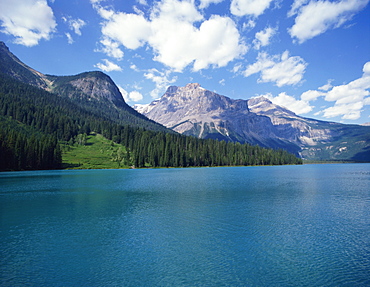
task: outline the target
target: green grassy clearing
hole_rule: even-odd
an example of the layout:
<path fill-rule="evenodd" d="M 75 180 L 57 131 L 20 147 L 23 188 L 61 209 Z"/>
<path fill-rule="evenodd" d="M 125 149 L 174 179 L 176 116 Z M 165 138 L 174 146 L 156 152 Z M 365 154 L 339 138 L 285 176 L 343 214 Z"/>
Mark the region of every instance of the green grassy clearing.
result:
<path fill-rule="evenodd" d="M 125 168 L 129 168 L 129 165 L 125 163 L 126 150 L 124 146 L 115 143 L 105 138 L 99 134 L 92 133 L 86 137 L 82 144 L 76 143 L 72 145 L 66 144 L 61 144 L 62 150 L 63 168 L 70 169 L 106 169 Z"/>

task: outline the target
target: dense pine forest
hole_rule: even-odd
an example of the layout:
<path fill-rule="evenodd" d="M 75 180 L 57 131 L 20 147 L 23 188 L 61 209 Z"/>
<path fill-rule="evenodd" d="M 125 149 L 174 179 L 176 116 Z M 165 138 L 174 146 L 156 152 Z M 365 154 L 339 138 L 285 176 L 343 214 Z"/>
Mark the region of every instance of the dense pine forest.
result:
<path fill-rule="evenodd" d="M 126 148 L 124 153 L 120 150 L 121 154 L 115 156 L 116 161 L 120 161 L 124 166 L 147 167 L 181 167 L 204 166 L 259 165 L 295 164 L 301 164 L 302 160 L 287 152 L 282 150 L 277 151 L 250 145 L 213 140 L 204 140 L 180 135 L 160 127 L 155 131 L 146 129 L 145 122 L 138 121 L 132 125 L 119 124 L 105 113 L 98 113 L 99 109 L 92 109 L 93 105 L 98 106 L 98 101 L 91 103 L 90 108 L 85 109 L 77 102 L 20 82 L 0 73 L 0 170 L 58 169 L 62 167 L 62 157 L 59 143 L 73 144 L 81 134 L 97 133 L 116 143 L 122 144 Z"/>

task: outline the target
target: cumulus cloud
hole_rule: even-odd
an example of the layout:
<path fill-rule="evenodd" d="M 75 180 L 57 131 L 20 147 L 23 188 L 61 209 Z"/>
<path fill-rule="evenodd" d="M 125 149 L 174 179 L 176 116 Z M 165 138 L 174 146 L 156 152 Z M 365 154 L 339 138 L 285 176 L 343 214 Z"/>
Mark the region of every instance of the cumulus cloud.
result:
<path fill-rule="evenodd" d="M 319 90 L 326 91 L 330 90 L 333 86 L 331 84 L 333 80 L 331 79 L 329 80 L 328 80 L 327 84 L 324 85 L 318 88 Z"/>
<path fill-rule="evenodd" d="M 269 27 L 268 27 L 263 30 L 256 33 L 255 35 L 255 39 L 253 41 L 254 47 L 257 51 L 258 50 L 262 47 L 266 46 L 270 44 L 270 40 L 275 33 L 276 33 L 276 29 Z"/>
<path fill-rule="evenodd" d="M 274 0 L 232 0 L 231 3 L 230 10 L 233 15 L 238 16 L 242 16 L 251 15 L 255 17 L 257 17 L 264 13 L 264 12 L 270 5 L 270 3 Z"/>
<path fill-rule="evenodd" d="M 53 32 L 55 32 L 57 26 L 52 9 L 48 5 L 46 0 L 0 0 L 0 20 L 2 21 L 1 25 L 2 29 L 1 32 L 12 35 L 16 38 L 15 43 L 27 46 L 34 46 L 38 44 L 41 39 L 49 40 Z"/>
<path fill-rule="evenodd" d="M 131 91 L 130 93 L 128 92 L 120 86 L 118 84 L 119 91 L 120 91 L 123 98 L 124 98 L 125 102 L 137 102 L 142 100 L 143 99 L 143 95 L 140 92 L 136 91 Z"/>
<path fill-rule="evenodd" d="M 137 102 L 143 99 L 143 95 L 139 92 L 137 91 L 134 91 L 130 92 L 128 96 L 131 102 L 132 101 Z"/>
<path fill-rule="evenodd" d="M 151 31 L 150 26 L 146 19 L 141 15 L 133 14 L 129 14 L 121 12 L 116 13 L 112 11 L 105 10 L 102 8 L 100 8 L 100 15 L 107 20 L 103 25 L 102 29 L 102 33 L 106 39 L 109 39 L 121 44 L 130 49 L 136 49 L 140 47 L 144 44 L 146 40 L 149 36 Z"/>
<path fill-rule="evenodd" d="M 370 105 L 370 62 L 367 62 L 363 67 L 363 74 L 361 78 L 354 80 L 347 84 L 336 86 L 331 85 L 332 79 L 325 85 L 319 88 L 321 91 L 310 90 L 305 92 L 300 96 L 303 101 L 310 101 L 315 100 L 319 97 L 323 97 L 326 102 L 334 102 L 334 105 L 323 110 L 314 115 L 322 115 L 326 118 L 331 118 L 341 116 L 342 119 L 353 120 L 360 118 L 363 109 L 365 105 Z"/>
<path fill-rule="evenodd" d="M 293 85 L 297 84 L 301 82 L 303 78 L 307 64 L 301 57 L 297 56 L 289 56 L 289 52 L 285 51 L 281 56 L 279 55 L 270 56 L 264 52 L 259 53 L 256 63 L 249 65 L 244 72 L 244 76 L 247 77 L 253 74 L 260 73 L 260 77 L 258 82 L 275 82 L 278 87 L 286 85 Z"/>
<path fill-rule="evenodd" d="M 291 17 L 297 14 L 298 13 L 300 8 L 308 2 L 310 1 L 308 0 L 295 0 L 292 5 L 290 11 L 288 13 L 288 17 Z"/>
<path fill-rule="evenodd" d="M 156 86 L 154 90 L 152 90 L 150 94 L 152 98 L 156 99 L 156 98 L 160 97 L 162 93 L 166 90 L 169 85 L 169 84 L 174 83 L 177 79 L 177 77 L 170 77 L 171 72 L 172 71 L 168 70 L 164 72 L 159 71 L 156 69 L 149 69 L 144 75 L 145 78 L 150 80 L 154 82 Z"/>
<path fill-rule="evenodd" d="M 118 59 L 116 60 L 120 60 L 122 59 L 124 55 L 123 51 L 119 48 L 119 43 L 116 42 L 111 40 L 108 38 L 103 38 L 100 42 L 102 45 L 102 49 L 99 49 L 95 51 L 100 51 L 111 57 Z"/>
<path fill-rule="evenodd" d="M 369 0 L 343 0 L 334 2 L 328 1 L 311 1 L 306 5 L 307 1 L 301 0 L 296 0 L 293 4 L 288 16 L 292 16 L 298 14 L 295 20 L 295 24 L 288 30 L 292 38 L 296 38 L 300 44 L 308 40 L 325 32 L 329 29 L 338 28 L 346 22 L 351 19 L 354 14 L 366 6 Z"/>
<path fill-rule="evenodd" d="M 274 97 L 272 94 L 268 94 L 264 95 L 263 96 L 267 98 L 272 102 L 277 105 L 282 106 L 292 111 L 297 114 L 305 114 L 310 112 L 313 108 L 308 101 L 302 100 L 298 100 L 292 96 L 287 95 L 284 91 L 283 93 L 278 94 L 280 95 Z"/>
<path fill-rule="evenodd" d="M 224 0 L 200 0 L 200 3 L 199 8 L 202 9 L 206 8 L 211 4 L 217 4 L 223 1 Z"/>
<path fill-rule="evenodd" d="M 106 72 L 117 71 L 121 71 L 122 69 L 121 67 L 114 63 L 106 59 L 101 60 L 105 63 L 99 63 L 94 66 Z"/>
<path fill-rule="evenodd" d="M 325 101 L 333 101 L 335 102 L 334 106 L 328 108 L 322 111 L 324 117 L 329 118 L 339 116 L 343 119 L 354 120 L 360 118 L 361 112 L 364 106 L 370 104 L 370 62 L 367 62 L 363 68 L 363 75 L 362 77 L 344 85 L 335 86 L 325 94 Z"/>
<path fill-rule="evenodd" d="M 324 93 L 319 91 L 314 90 L 310 90 L 308 91 L 307 91 L 303 93 L 302 92 L 301 98 L 302 100 L 307 101 L 313 101 L 317 99 L 317 98 L 322 96 L 325 95 Z"/>
<path fill-rule="evenodd" d="M 102 28 L 103 38 L 117 44 L 122 45 L 127 48 L 135 50 L 147 44 L 154 52 L 154 60 L 162 63 L 176 71 L 181 72 L 185 67 L 192 65 L 195 72 L 210 66 L 221 67 L 225 66 L 231 61 L 243 55 L 247 50 L 246 45 L 241 41 L 241 37 L 234 21 L 230 17 L 213 16 L 206 21 L 191 1 L 163 0 L 155 5 L 152 9 L 148 18 L 141 13 L 126 13 L 109 10 L 100 6 L 94 5 L 101 17 L 105 19 Z"/>

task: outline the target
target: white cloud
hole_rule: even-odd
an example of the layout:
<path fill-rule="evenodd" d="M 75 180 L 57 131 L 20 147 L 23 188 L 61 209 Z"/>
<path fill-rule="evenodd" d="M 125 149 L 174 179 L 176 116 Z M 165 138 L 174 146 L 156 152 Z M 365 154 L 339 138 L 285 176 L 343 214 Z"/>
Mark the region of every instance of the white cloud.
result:
<path fill-rule="evenodd" d="M 124 98 L 125 102 L 137 102 L 142 100 L 143 99 L 143 95 L 140 92 L 136 91 L 131 91 L 130 93 L 128 92 L 120 86 L 118 84 L 119 91 L 120 91 L 123 98 Z"/>
<path fill-rule="evenodd" d="M 289 16 L 287 17 L 290 17 L 296 15 L 301 7 L 306 4 L 309 0 L 295 0 L 292 5 L 290 10 L 287 15 Z"/>
<path fill-rule="evenodd" d="M 130 65 L 130 69 L 131 69 L 136 72 L 139 72 L 140 71 L 138 67 L 134 64 L 132 64 Z"/>
<path fill-rule="evenodd" d="M 128 98 L 129 93 L 119 85 L 117 85 L 118 88 L 122 96 L 125 101 L 126 102 L 130 101 L 129 100 L 129 96 Z"/>
<path fill-rule="evenodd" d="M 130 92 L 128 96 L 131 102 L 132 101 L 137 102 L 143 99 L 143 95 L 139 92 L 137 91 L 134 91 Z"/>
<path fill-rule="evenodd" d="M 232 69 L 231 71 L 235 74 L 239 74 L 240 72 L 243 68 L 243 67 L 242 63 L 236 63 Z"/>
<path fill-rule="evenodd" d="M 74 31 L 74 33 L 80 36 L 82 35 L 81 28 L 86 25 L 86 22 L 80 19 L 71 19 L 71 17 L 62 17 L 62 20 L 69 25 L 69 29 L 73 31 Z M 73 44 L 74 42 L 72 35 L 68 32 L 66 32 L 65 35 L 67 36 L 68 42 L 69 44 Z"/>
<path fill-rule="evenodd" d="M 2 28 L 1 32 L 11 35 L 16 36 L 15 43 L 27 46 L 36 46 L 41 39 L 49 40 L 53 32 L 55 32 L 57 26 L 52 9 L 48 5 L 46 0 L 0 0 L 0 19 L 2 22 L 1 26 Z"/>
<path fill-rule="evenodd" d="M 334 105 L 321 111 L 316 113 L 315 116 L 320 114 L 327 118 L 331 118 L 341 116 L 342 119 L 353 120 L 360 118 L 364 105 L 370 105 L 370 62 L 367 62 L 363 67 L 363 74 L 361 78 L 354 80 L 347 84 L 336 86 L 331 85 L 332 80 L 329 80 L 327 84 L 319 88 L 321 91 L 310 90 L 301 95 L 301 99 L 304 101 L 308 101 L 315 100 L 319 97 L 324 97 L 324 100 L 328 102 L 335 102 Z"/>
<path fill-rule="evenodd" d="M 71 19 L 69 22 L 70 27 L 76 34 L 80 36 L 82 35 L 81 30 L 81 28 L 85 26 L 86 24 L 86 22 L 81 19 Z"/>
<path fill-rule="evenodd" d="M 100 51 L 106 54 L 111 57 L 118 59 L 116 60 L 120 60 L 122 59 L 124 55 L 123 51 L 119 48 L 119 43 L 116 42 L 111 40 L 108 38 L 103 38 L 100 42 L 103 46 L 104 47 L 100 50 L 96 50 L 99 51 Z"/>
<path fill-rule="evenodd" d="M 325 98 L 326 101 L 335 101 L 334 106 L 328 108 L 323 111 L 323 117 L 329 118 L 338 116 L 342 116 L 342 119 L 346 119 L 355 120 L 359 118 L 364 105 L 370 105 L 370 73 L 369 69 L 370 65 L 370 62 L 367 62 L 364 66 L 363 71 L 364 73 L 362 77 L 351 82 L 345 85 L 336 86 L 326 93 Z"/>
<path fill-rule="evenodd" d="M 302 93 L 301 98 L 303 101 L 313 101 L 317 99 L 317 98 L 322 96 L 326 94 L 325 93 L 314 90 L 308 90 L 310 91 L 305 91 L 307 92 Z"/>
<path fill-rule="evenodd" d="M 101 60 L 105 63 L 99 63 L 94 66 L 106 72 L 117 71 L 121 71 L 122 69 L 121 67 L 114 63 L 106 59 Z"/>
<path fill-rule="evenodd" d="M 322 111 L 325 118 L 331 118 L 339 116 L 342 116 L 341 119 L 351 120 L 355 120 L 361 117 L 361 110 L 363 107 L 363 103 L 361 102 L 354 102 L 356 103 L 337 105 L 335 103 L 335 105 L 326 109 Z"/>
<path fill-rule="evenodd" d="M 331 79 L 329 80 L 328 80 L 327 84 L 324 85 L 318 88 L 319 90 L 326 91 L 330 90 L 333 86 L 331 84 L 333 80 Z"/>
<path fill-rule="evenodd" d="M 200 3 L 199 8 L 202 9 L 206 8 L 211 4 L 217 4 L 223 1 L 224 0 L 200 0 Z"/>
<path fill-rule="evenodd" d="M 130 49 L 137 49 L 143 45 L 150 34 L 150 25 L 142 15 L 121 13 L 123 12 L 116 13 L 112 11 L 107 11 L 100 7 L 100 14 L 105 16 L 101 16 L 109 21 L 104 22 L 102 29 L 102 33 L 104 37 L 114 41 L 121 44 Z"/>
<path fill-rule="evenodd" d="M 152 81 L 156 84 L 156 88 L 150 92 L 151 96 L 151 97 L 155 99 L 159 97 L 167 88 L 169 84 L 174 83 L 177 79 L 177 77 L 170 78 L 171 71 L 170 70 L 163 72 L 161 72 L 156 69 L 151 69 L 144 74 L 144 77 Z"/>
<path fill-rule="evenodd" d="M 363 71 L 364 75 L 366 76 L 370 75 L 370 62 L 368 62 L 364 64 Z"/>
<path fill-rule="evenodd" d="M 276 29 L 269 27 L 268 27 L 263 30 L 260 31 L 255 34 L 255 38 L 253 42 L 254 46 L 255 49 L 258 50 L 262 47 L 269 45 L 271 37 L 275 35 L 276 31 Z"/>
<path fill-rule="evenodd" d="M 208 68 L 209 66 L 220 67 L 226 66 L 229 62 L 241 56 L 247 51 L 247 47 L 241 42 L 241 37 L 234 21 L 230 17 L 212 16 L 209 20 L 204 20 L 202 16 L 191 1 L 163 0 L 155 5 L 152 9 L 148 19 L 142 14 L 135 14 L 116 12 L 100 7 L 94 6 L 105 20 L 102 29 L 103 38 L 124 46 L 129 49 L 137 49 L 147 44 L 155 53 L 154 59 L 179 72 L 189 65 L 193 64 L 193 70 L 197 71 Z"/>
<path fill-rule="evenodd" d="M 297 56 L 289 57 L 289 52 L 285 51 L 281 56 L 279 55 L 270 56 L 266 53 L 263 52 L 258 54 L 257 62 L 253 64 L 248 66 L 243 75 L 246 77 L 256 73 L 261 73 L 260 77 L 258 82 L 275 82 L 278 87 L 286 85 L 293 85 L 297 84 L 302 81 L 305 70 L 307 65 L 305 61 L 301 58 Z"/>
<path fill-rule="evenodd" d="M 264 95 L 263 96 L 267 98 L 272 102 L 277 105 L 282 106 L 292 111 L 297 114 L 305 114 L 310 112 L 313 108 L 314 107 L 310 106 L 309 102 L 304 100 L 298 100 L 291 96 L 290 96 L 283 92 L 279 94 L 279 95 L 275 97 L 270 94 Z"/>
<path fill-rule="evenodd" d="M 145 5 L 149 5 L 148 4 L 146 0 L 137 0 L 139 4 L 147 6 Z"/>
<path fill-rule="evenodd" d="M 308 1 L 299 0 L 294 2 L 293 6 L 288 15 L 292 16 L 298 13 L 298 15 L 295 20 L 295 24 L 288 30 L 292 38 L 296 38 L 300 44 L 312 38 L 325 32 L 329 29 L 337 28 L 352 18 L 353 15 L 360 10 L 365 7 L 369 0 L 343 0 L 334 2 L 326 1 L 310 1 L 307 5 L 303 5 Z"/>
<path fill-rule="evenodd" d="M 254 28 L 256 25 L 256 21 L 255 21 L 251 19 L 249 19 L 248 22 L 244 22 L 242 26 L 242 31 L 250 30 Z"/>
<path fill-rule="evenodd" d="M 269 7 L 272 0 L 232 0 L 230 8 L 231 13 L 236 16 L 241 16 L 252 15 L 256 17 L 257 17 L 264 13 L 265 10 Z"/>
<path fill-rule="evenodd" d="M 68 41 L 69 44 L 73 44 L 74 42 L 74 41 L 70 33 L 66 32 L 68 33 L 65 33 L 66 37 L 67 37 Z"/>

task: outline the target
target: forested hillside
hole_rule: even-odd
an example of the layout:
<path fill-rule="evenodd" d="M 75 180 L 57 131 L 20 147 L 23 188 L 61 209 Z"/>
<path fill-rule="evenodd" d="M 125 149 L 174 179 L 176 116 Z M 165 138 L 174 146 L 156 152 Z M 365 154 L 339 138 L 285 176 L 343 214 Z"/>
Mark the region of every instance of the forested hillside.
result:
<path fill-rule="evenodd" d="M 0 170 L 18 170 L 51 169 L 59 169 L 62 165 L 61 150 L 57 138 L 53 135 L 43 135 L 32 128 L 24 125 L 13 120 L 9 117 L 0 116 Z"/>
<path fill-rule="evenodd" d="M 2 160 L 1 170 L 42 169 L 59 168 L 61 164 L 59 142 L 72 143 L 79 134 L 87 134 L 94 132 L 102 135 L 108 139 L 125 146 L 127 151 L 121 158 L 126 160 L 126 164 L 133 165 L 137 167 L 177 167 L 233 165 L 288 164 L 299 164 L 301 160 L 284 151 L 276 151 L 248 145 L 221 142 L 214 140 L 202 140 L 164 131 L 151 131 L 141 127 L 118 124 L 108 117 L 84 109 L 79 105 L 69 99 L 20 82 L 4 74 L 0 74 L 0 114 L 3 118 L 0 128 L 1 142 L 0 159 L 6 159 L 12 156 L 11 160 Z M 25 133 L 25 128 L 19 126 L 26 126 L 30 128 Z"/>

